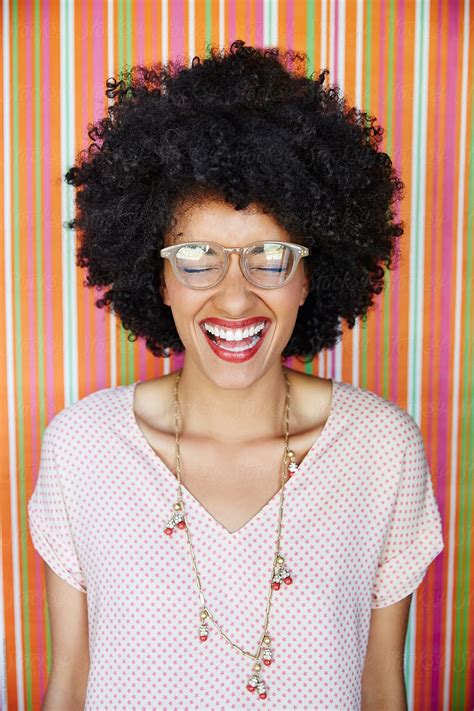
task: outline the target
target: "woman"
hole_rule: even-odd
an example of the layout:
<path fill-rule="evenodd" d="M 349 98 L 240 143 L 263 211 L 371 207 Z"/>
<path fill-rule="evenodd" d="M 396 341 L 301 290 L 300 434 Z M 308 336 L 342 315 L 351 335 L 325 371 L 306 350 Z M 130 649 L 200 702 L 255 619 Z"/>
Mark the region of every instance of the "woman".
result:
<path fill-rule="evenodd" d="M 117 98 L 108 115 L 89 130 L 93 145 L 65 177 L 77 190 L 77 216 L 70 224 L 81 236 L 77 264 L 88 269 L 87 286 L 110 287 L 96 306 L 109 306 L 135 337 L 142 336 L 156 357 L 185 351 L 184 367 L 160 378 L 96 391 L 55 415 L 44 433 L 39 478 L 29 504 L 31 538 L 46 562 L 54 660 L 45 707 L 100 709 L 244 709 L 264 701 L 272 708 L 381 709 L 390 697 L 391 708 L 406 708 L 402 655 L 411 596 L 444 542 L 420 429 L 407 411 L 369 391 L 341 381 L 308 375 L 286 367 L 289 356 L 309 362 L 323 349 L 335 346 L 343 318 L 352 329 L 357 317 L 366 317 L 404 231 L 391 209 L 403 188 L 387 155 L 377 151 L 382 132 L 368 115 L 349 107 L 338 89 L 297 72 L 302 55 L 258 49 L 236 40 L 229 49 L 187 66 L 134 67 L 122 81 L 108 81 L 108 96 Z"/>

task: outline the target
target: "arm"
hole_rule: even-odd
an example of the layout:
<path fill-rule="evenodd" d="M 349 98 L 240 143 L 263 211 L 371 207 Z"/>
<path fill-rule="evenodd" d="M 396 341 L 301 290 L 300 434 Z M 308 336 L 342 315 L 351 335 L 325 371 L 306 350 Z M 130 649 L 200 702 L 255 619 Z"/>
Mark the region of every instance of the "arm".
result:
<path fill-rule="evenodd" d="M 50 617 L 52 642 L 52 667 L 46 695 L 40 711 L 82 711 L 85 703 L 89 665 L 87 604 L 87 595 L 76 589 L 60 577 L 45 563 L 47 600 Z"/>
<path fill-rule="evenodd" d="M 372 610 L 367 650 L 364 669 L 362 677 L 362 700 L 361 711 L 407 711 L 407 705 L 404 675 L 404 647 L 412 594 L 392 605 Z"/>

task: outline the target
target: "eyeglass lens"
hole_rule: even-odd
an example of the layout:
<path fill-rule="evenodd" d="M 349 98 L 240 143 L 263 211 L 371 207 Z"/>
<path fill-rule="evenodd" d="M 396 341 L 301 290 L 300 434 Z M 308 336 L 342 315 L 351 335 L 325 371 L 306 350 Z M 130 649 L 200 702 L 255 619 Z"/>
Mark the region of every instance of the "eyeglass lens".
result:
<path fill-rule="evenodd" d="M 183 281 L 189 286 L 201 288 L 212 286 L 217 283 L 223 274 L 225 262 L 225 254 L 223 249 L 209 244 L 197 242 L 191 245 L 184 245 L 176 252 L 176 266 Z M 295 258 L 293 251 L 284 244 L 267 242 L 261 245 L 255 245 L 243 257 L 249 276 L 255 285 L 265 287 L 275 287 L 282 286 L 286 281 L 292 270 Z"/>

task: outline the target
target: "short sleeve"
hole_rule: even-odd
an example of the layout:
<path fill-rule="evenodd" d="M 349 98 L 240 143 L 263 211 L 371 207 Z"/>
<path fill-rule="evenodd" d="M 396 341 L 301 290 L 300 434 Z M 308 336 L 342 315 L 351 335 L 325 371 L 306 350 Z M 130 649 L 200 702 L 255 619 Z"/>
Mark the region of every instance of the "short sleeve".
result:
<path fill-rule="evenodd" d="M 373 585 L 371 607 L 376 608 L 384 607 L 399 601 L 414 592 L 421 583 L 431 562 L 444 548 L 441 518 L 434 492 L 421 431 L 412 416 L 408 442 L 404 455 L 399 485 L 388 532 L 386 536 L 382 553 L 380 557 Z"/>
<path fill-rule="evenodd" d="M 55 573 L 71 585 L 82 592 L 87 593 L 86 582 L 78 558 L 71 528 L 60 475 L 56 462 L 53 441 L 54 419 L 44 431 L 42 441 L 39 470 L 35 488 L 28 502 L 28 516 L 30 533 L 34 547 Z"/>

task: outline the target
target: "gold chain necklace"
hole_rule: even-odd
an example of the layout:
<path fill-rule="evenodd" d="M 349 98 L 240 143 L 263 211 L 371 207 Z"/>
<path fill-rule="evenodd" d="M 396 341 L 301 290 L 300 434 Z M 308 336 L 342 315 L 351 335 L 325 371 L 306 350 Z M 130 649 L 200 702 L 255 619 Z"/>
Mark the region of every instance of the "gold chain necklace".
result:
<path fill-rule="evenodd" d="M 293 582 L 280 551 L 281 530 L 283 511 L 285 474 L 290 478 L 297 469 L 295 454 L 288 446 L 289 436 L 289 420 L 290 386 L 287 374 L 283 371 L 286 384 L 285 423 L 285 443 L 281 471 L 280 504 L 278 522 L 276 547 L 265 614 L 265 619 L 262 633 L 255 655 L 243 649 L 238 645 L 231 641 L 214 618 L 208 607 L 202 590 L 183 500 L 180 474 L 181 470 L 178 425 L 178 385 L 181 375 L 182 369 L 176 377 L 174 392 L 175 415 L 176 465 L 178 484 L 177 500 L 173 508 L 172 517 L 168 520 L 164 532 L 170 537 L 175 528 L 186 530 L 195 576 L 201 604 L 199 632 L 199 638 L 201 642 L 207 641 L 209 630 L 207 621 L 210 620 L 221 635 L 231 646 L 242 654 L 255 660 L 251 674 L 246 683 L 246 688 L 251 692 L 258 691 L 259 698 L 263 699 L 267 698 L 267 689 L 264 681 L 260 673 L 262 667 L 259 658 L 263 647 L 262 661 L 265 666 L 269 666 L 273 660 L 273 650 L 270 646 L 271 639 L 267 632 L 273 591 L 279 590 L 282 580 L 287 586 Z M 286 473 L 284 467 L 290 459 Z"/>

